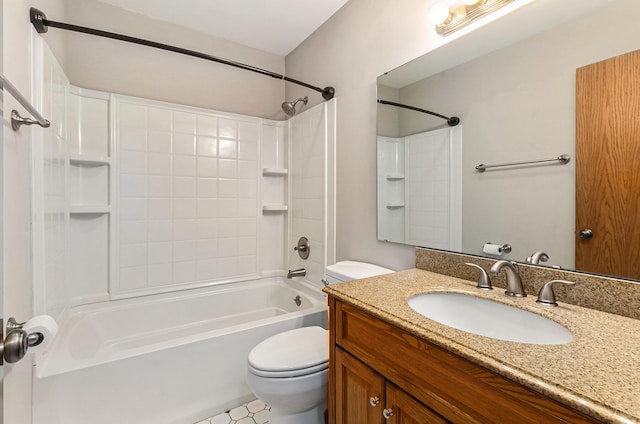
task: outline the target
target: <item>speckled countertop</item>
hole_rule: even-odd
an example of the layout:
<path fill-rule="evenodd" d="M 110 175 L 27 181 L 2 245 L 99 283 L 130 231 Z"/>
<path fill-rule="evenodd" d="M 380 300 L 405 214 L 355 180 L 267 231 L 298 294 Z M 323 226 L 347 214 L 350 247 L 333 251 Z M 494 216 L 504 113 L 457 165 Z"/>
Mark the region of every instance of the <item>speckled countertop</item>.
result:
<path fill-rule="evenodd" d="M 558 307 L 547 307 L 537 304 L 535 295 L 517 299 L 506 296 L 504 290 L 498 289 L 488 292 L 476 289 L 474 282 L 416 269 L 386 275 L 331 285 L 323 289 L 326 293 L 362 309 L 411 333 L 472 361 L 497 373 L 595 418 L 612 423 L 640 423 L 640 320 L 625 317 L 563 303 Z M 411 309 L 405 302 L 410 296 L 431 291 L 459 292 L 492 299 L 543 315 L 563 325 L 573 333 L 574 341 L 563 345 L 534 345 L 497 340 L 457 330 L 426 318 Z"/>

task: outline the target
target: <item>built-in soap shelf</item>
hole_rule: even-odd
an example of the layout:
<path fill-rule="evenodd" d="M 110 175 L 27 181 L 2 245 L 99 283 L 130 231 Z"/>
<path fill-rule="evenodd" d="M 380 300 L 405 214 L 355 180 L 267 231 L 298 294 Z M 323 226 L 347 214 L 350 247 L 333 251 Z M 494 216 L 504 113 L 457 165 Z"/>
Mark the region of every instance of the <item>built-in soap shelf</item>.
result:
<path fill-rule="evenodd" d="M 394 209 L 406 207 L 404 202 L 387 202 L 385 206 L 389 209 Z"/>
<path fill-rule="evenodd" d="M 288 206 L 284 204 L 278 203 L 262 203 L 262 209 L 263 213 L 283 213 L 288 211 Z M 261 174 L 265 177 L 283 177 L 288 175 L 288 169 L 284 168 L 268 167 L 264 167 Z M 281 188 L 283 183 L 277 183 Z M 266 196 L 272 198 L 274 196 Z"/>
<path fill-rule="evenodd" d="M 288 175 L 288 169 L 284 168 L 263 168 L 263 173 L 262 171 L 263 176 L 284 176 Z"/>
<path fill-rule="evenodd" d="M 69 161 L 70 165 L 69 172 L 69 205 L 70 213 L 74 214 L 85 213 L 109 213 L 109 179 L 110 161 L 108 157 L 93 155 L 69 155 Z"/>
<path fill-rule="evenodd" d="M 106 205 L 70 205 L 69 209 L 69 213 L 73 215 L 74 214 L 106 214 L 110 213 L 110 206 Z"/>
<path fill-rule="evenodd" d="M 405 178 L 404 174 L 387 174 L 386 179 L 390 181 L 404 180 Z"/>
<path fill-rule="evenodd" d="M 111 158 L 97 155 L 71 154 L 69 157 L 69 161 L 71 165 L 97 166 L 111 165 Z"/>
<path fill-rule="evenodd" d="M 263 204 L 262 207 L 262 211 L 265 212 L 284 212 L 288 211 L 288 207 L 287 205 L 279 204 Z"/>
<path fill-rule="evenodd" d="M 112 154 L 109 126 L 110 94 L 76 87 L 71 87 L 68 100 L 69 127 L 67 145 L 67 171 L 68 255 L 75 260 L 70 262 L 67 276 L 69 287 L 77 288 L 76 298 L 82 303 L 97 301 L 104 298 L 109 291 L 109 270 L 110 228 L 112 219 L 111 192 L 111 174 L 115 159 Z"/>

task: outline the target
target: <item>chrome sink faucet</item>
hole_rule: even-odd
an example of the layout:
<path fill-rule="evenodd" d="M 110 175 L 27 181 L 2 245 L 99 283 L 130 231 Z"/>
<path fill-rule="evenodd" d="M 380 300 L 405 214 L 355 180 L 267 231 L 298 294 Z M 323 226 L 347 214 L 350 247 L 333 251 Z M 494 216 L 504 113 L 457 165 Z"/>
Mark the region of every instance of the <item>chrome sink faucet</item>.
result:
<path fill-rule="evenodd" d="M 500 270 L 504 268 L 506 276 L 506 284 L 507 288 L 505 292 L 508 295 L 514 297 L 526 297 L 527 295 L 524 289 L 517 264 L 506 260 L 500 260 L 493 264 L 489 271 L 492 276 L 496 276 L 499 274 Z"/>

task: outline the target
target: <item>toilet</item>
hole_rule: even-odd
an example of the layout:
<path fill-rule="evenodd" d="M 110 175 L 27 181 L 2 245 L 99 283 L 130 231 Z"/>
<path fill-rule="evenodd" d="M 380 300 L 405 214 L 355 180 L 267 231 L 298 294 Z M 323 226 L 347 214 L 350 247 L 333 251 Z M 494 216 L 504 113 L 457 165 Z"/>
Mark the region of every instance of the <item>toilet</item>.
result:
<path fill-rule="evenodd" d="M 324 328 L 313 326 L 299 328 L 274 335 L 263 341 L 253 348 L 249 354 L 248 363 L 247 384 L 256 396 L 271 407 L 270 424 L 325 424 L 326 392 L 328 365 L 328 332 Z M 352 261 L 342 261 L 325 268 L 326 282 L 329 284 L 390 273 L 395 271 L 372 264 Z"/>

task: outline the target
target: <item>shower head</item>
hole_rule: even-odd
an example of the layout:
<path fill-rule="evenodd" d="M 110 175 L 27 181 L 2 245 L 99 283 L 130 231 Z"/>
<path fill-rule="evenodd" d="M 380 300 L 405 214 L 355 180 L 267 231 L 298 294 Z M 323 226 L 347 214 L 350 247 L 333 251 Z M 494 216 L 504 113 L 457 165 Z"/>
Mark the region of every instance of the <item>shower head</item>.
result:
<path fill-rule="evenodd" d="M 308 101 L 308 97 L 306 96 L 303 98 L 299 98 L 296 100 L 292 102 L 286 102 L 286 101 L 282 103 L 282 109 L 286 114 L 290 116 L 294 116 L 296 114 L 296 110 L 295 107 L 297 103 L 301 101 L 306 105 Z"/>

